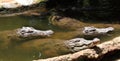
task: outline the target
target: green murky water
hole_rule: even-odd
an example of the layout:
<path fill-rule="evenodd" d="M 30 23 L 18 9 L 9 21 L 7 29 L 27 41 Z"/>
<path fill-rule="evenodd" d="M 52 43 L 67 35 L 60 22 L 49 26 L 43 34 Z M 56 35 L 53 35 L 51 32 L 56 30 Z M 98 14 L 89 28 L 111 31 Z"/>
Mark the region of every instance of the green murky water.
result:
<path fill-rule="evenodd" d="M 56 28 L 50 25 L 46 19 L 41 19 L 37 17 L 36 18 L 34 17 L 20 16 L 16 16 L 14 17 L 6 17 L 0 18 L 0 31 L 1 33 L 8 30 L 12 30 L 23 27 L 24 26 L 29 26 L 33 27 L 37 29 L 43 29 L 43 30 L 47 29 L 51 29 L 56 30 Z M 39 51 L 41 50 L 33 49 L 35 48 L 31 49 L 22 48 L 22 46 L 20 50 L 19 47 L 15 47 L 17 46 L 21 46 L 16 44 L 14 46 L 8 45 L 10 46 L 6 46 L 0 47 L 0 61 L 32 61 L 34 59 L 41 58 L 41 54 L 43 54 Z M 2 40 L 0 40 L 1 41 L 0 44 L 2 44 Z M 33 47 L 28 47 L 31 48 Z"/>
<path fill-rule="evenodd" d="M 16 16 L 14 17 L 6 17 L 0 18 L 0 61 L 31 61 L 35 59 L 41 58 L 45 58 L 55 56 L 66 54 L 69 52 L 68 50 L 63 47 L 65 46 L 60 44 L 64 41 L 66 41 L 63 39 L 69 39 L 77 37 L 80 37 L 76 34 L 78 34 L 78 32 L 74 31 L 73 32 L 65 30 L 66 29 L 61 29 L 51 25 L 46 19 L 41 19 L 38 17 L 34 17 L 20 16 Z M 33 27 L 37 29 L 43 29 L 41 30 L 51 29 L 55 31 L 55 34 L 50 37 L 47 38 L 37 39 L 30 40 L 20 41 L 16 43 L 15 41 L 15 44 L 13 40 L 9 41 L 10 40 L 6 38 L 7 32 L 8 31 L 9 31 L 19 28 L 23 27 L 24 26 L 29 26 Z M 108 36 L 104 36 L 100 37 L 102 41 L 109 40 L 117 36 L 119 36 L 120 33 L 119 29 L 118 29 L 113 32 L 113 33 Z M 6 42 L 8 42 L 8 44 L 5 43 L 4 45 L 3 40 Z"/>
<path fill-rule="evenodd" d="M 0 31 L 9 30 L 15 29 L 18 28 L 25 26 L 32 26 L 38 28 L 36 27 L 43 29 L 48 29 L 51 27 L 47 25 L 49 25 L 47 21 L 44 19 L 40 19 L 37 17 L 38 18 L 24 16 L 17 16 L 15 17 L 6 17 L 0 18 Z"/>

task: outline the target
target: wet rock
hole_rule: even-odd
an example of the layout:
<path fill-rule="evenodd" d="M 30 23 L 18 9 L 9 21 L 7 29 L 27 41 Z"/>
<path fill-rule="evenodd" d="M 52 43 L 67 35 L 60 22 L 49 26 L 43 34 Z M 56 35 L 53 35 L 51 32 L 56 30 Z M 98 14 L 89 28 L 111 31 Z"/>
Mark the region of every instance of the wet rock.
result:
<path fill-rule="evenodd" d="M 83 34 L 86 35 L 98 35 L 107 34 L 109 32 L 114 31 L 114 28 L 113 27 L 103 28 L 96 28 L 92 26 L 90 27 L 84 27 Z"/>
<path fill-rule="evenodd" d="M 27 6 L 33 4 L 34 0 L 16 0 L 16 2 L 24 6 Z"/>
<path fill-rule="evenodd" d="M 22 15 L 33 16 L 31 15 L 36 16 L 42 16 L 43 18 L 43 14 L 45 17 L 46 13 L 47 11 L 48 13 L 48 11 L 45 4 L 46 0 L 0 0 L 0 17 L 6 17 L 15 16 Z"/>
<path fill-rule="evenodd" d="M 21 37 L 31 37 L 36 36 L 47 37 L 54 33 L 52 30 L 40 31 L 42 30 L 37 30 L 32 27 L 22 27 L 22 28 L 17 30 L 17 34 Z"/>
<path fill-rule="evenodd" d="M 0 8 L 15 8 L 23 6 L 28 6 L 39 3 L 40 2 L 45 0 L 1 0 L 0 3 Z"/>
<path fill-rule="evenodd" d="M 95 46 L 100 42 L 100 39 L 96 38 L 95 38 L 92 40 L 87 40 L 83 38 L 74 38 L 76 39 L 72 39 L 65 42 L 65 44 L 72 52 L 73 50 L 73 52 L 82 50 L 88 48 Z"/>
<path fill-rule="evenodd" d="M 21 6 L 20 4 L 19 4 L 15 1 L 5 2 L 5 1 L 1 3 L 0 2 L 0 6 L 4 8 L 15 8 Z"/>

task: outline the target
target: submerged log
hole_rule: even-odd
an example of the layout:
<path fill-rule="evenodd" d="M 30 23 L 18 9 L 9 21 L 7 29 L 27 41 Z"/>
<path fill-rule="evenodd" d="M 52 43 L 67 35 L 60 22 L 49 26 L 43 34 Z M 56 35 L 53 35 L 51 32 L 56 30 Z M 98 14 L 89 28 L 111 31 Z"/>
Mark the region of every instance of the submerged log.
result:
<path fill-rule="evenodd" d="M 117 37 L 110 41 L 102 43 L 96 46 L 98 47 L 94 48 L 96 47 L 93 48 L 82 50 L 78 52 L 71 54 L 64 55 L 56 57 L 44 59 L 34 60 L 32 61 L 77 61 L 79 59 L 86 58 L 95 60 L 93 59 L 99 59 L 105 55 L 109 53 L 113 52 L 117 50 L 119 51 L 120 49 L 120 36 L 118 37 Z"/>

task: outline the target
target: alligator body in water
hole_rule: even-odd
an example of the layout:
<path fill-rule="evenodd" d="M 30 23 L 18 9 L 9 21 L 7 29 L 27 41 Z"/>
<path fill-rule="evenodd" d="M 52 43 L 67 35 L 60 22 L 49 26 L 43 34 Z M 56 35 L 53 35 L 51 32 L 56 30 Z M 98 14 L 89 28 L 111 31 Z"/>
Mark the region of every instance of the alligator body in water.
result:
<path fill-rule="evenodd" d="M 96 28 L 92 26 L 93 27 L 84 27 L 83 34 L 88 35 L 103 35 L 109 33 L 107 32 L 111 32 L 115 29 L 113 27 L 103 28 Z"/>
<path fill-rule="evenodd" d="M 20 29 L 18 29 L 17 34 L 21 37 L 28 37 L 41 36 L 42 37 L 49 36 L 54 33 L 52 30 L 40 31 L 42 30 L 37 30 L 32 27 L 23 27 Z"/>
<path fill-rule="evenodd" d="M 83 38 L 75 38 L 70 40 L 69 40 L 65 42 L 65 44 L 70 50 L 74 52 L 82 50 L 88 48 L 96 46 L 98 43 L 99 45 L 100 39 L 96 38 L 95 38 L 92 40 L 87 40 Z"/>

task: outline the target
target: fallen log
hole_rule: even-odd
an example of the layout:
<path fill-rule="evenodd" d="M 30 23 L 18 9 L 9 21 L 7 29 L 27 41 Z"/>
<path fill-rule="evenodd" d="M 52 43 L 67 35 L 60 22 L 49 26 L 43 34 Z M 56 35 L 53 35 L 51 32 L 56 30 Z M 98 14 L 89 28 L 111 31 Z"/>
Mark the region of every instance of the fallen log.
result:
<path fill-rule="evenodd" d="M 93 48 L 89 48 L 89 49 L 82 50 L 78 52 L 71 54 L 64 55 L 51 58 L 44 59 L 34 60 L 32 61 L 78 61 L 76 60 L 84 58 L 93 59 L 98 59 L 109 53 L 113 52 L 117 50 L 119 51 L 120 49 L 120 36 L 115 38 L 114 39 L 100 44 Z"/>

